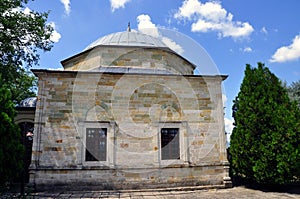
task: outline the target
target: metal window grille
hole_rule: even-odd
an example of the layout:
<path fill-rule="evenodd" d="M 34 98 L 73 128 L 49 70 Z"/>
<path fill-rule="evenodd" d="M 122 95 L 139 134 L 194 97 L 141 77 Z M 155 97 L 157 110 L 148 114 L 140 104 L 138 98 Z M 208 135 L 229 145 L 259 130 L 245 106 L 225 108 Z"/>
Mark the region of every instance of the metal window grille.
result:
<path fill-rule="evenodd" d="M 161 154 L 162 160 L 175 159 L 180 159 L 179 137 L 179 128 L 162 128 L 161 131 Z"/>
<path fill-rule="evenodd" d="M 87 128 L 86 131 L 86 161 L 106 161 L 107 157 L 106 155 L 107 153 L 107 128 Z"/>

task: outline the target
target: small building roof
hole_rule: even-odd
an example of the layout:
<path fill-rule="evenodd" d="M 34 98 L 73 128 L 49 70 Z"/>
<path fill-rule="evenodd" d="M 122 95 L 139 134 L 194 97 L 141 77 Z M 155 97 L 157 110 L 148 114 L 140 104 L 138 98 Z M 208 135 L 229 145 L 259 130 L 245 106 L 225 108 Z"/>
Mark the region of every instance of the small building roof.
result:
<path fill-rule="evenodd" d="M 28 98 L 27 98 L 21 101 L 19 105 L 17 106 L 20 107 L 28 107 L 26 108 L 31 107 L 36 107 L 37 97 L 30 97 Z"/>

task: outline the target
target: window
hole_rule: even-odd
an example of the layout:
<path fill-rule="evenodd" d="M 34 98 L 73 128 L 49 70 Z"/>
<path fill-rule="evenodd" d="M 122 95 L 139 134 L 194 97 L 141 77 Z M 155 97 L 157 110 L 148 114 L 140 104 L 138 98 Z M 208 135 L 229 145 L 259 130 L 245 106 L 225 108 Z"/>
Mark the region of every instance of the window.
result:
<path fill-rule="evenodd" d="M 180 159 L 179 137 L 179 128 L 162 128 L 161 131 L 161 154 L 162 160 L 176 159 Z"/>
<path fill-rule="evenodd" d="M 86 131 L 86 153 L 85 157 L 86 161 L 106 161 L 107 157 L 106 158 L 107 150 L 107 128 L 87 128 Z"/>

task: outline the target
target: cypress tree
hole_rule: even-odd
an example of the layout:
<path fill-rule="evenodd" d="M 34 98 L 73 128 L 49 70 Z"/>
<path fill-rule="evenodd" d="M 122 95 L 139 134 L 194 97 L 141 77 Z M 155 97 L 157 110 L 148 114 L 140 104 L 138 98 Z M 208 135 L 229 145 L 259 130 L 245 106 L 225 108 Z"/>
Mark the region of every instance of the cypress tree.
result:
<path fill-rule="evenodd" d="M 261 184 L 276 185 L 283 184 L 287 184 L 299 179 L 300 161 L 300 139 L 299 110 L 295 103 L 290 102 L 286 89 L 282 85 L 281 81 L 266 67 L 262 63 L 258 63 L 258 67 L 253 69 L 250 65 L 246 65 L 245 75 L 238 94 L 234 101 L 233 110 L 233 115 L 235 122 L 235 127 L 232 133 L 230 147 L 232 174 L 247 180 Z"/>

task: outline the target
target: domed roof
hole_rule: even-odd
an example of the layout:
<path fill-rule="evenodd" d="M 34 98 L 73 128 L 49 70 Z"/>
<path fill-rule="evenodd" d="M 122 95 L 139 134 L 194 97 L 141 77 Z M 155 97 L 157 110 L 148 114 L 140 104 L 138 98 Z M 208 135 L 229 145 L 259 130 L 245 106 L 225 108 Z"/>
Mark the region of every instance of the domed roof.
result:
<path fill-rule="evenodd" d="M 151 47 L 155 47 L 168 48 L 162 41 L 157 38 L 139 32 L 133 31 L 126 31 L 122 32 L 119 32 L 110 34 L 100 38 L 95 41 L 88 46 L 85 50 L 87 50 L 100 45 L 122 46 L 132 46 Z"/>
<path fill-rule="evenodd" d="M 37 97 L 29 97 L 31 98 L 27 98 L 21 101 L 19 105 L 19 107 L 36 107 Z"/>

